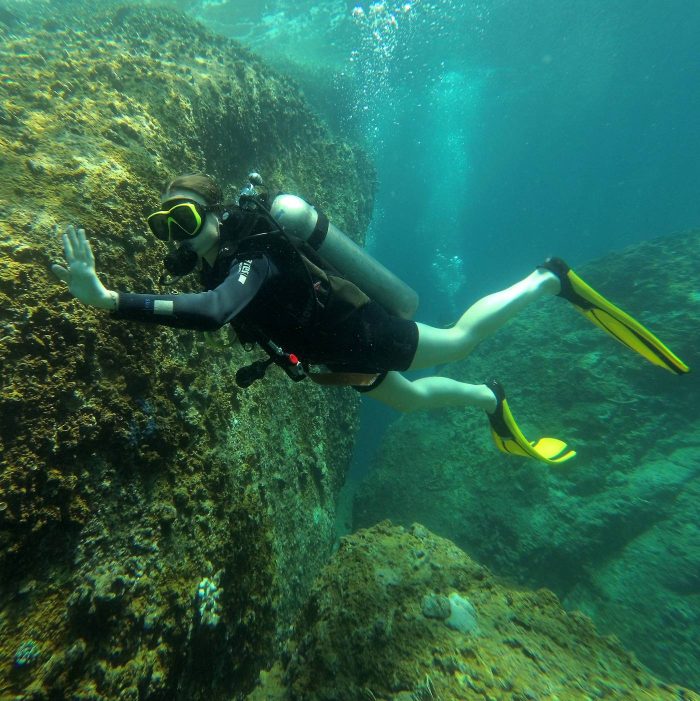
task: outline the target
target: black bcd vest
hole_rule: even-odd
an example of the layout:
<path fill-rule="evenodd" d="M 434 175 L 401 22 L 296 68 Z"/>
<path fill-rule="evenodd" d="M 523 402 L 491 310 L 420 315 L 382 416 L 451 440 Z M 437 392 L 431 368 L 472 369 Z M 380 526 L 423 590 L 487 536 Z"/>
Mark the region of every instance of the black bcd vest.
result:
<path fill-rule="evenodd" d="M 254 299 L 231 323 L 242 345 L 258 344 L 264 348 L 270 340 L 289 352 L 313 354 L 313 350 L 307 347 L 314 334 L 332 333 L 335 326 L 341 323 L 371 299 L 355 285 L 343 277 L 307 243 L 280 230 L 275 221 L 265 212 L 236 209 L 223 221 L 220 250 L 214 265 L 202 271 L 201 280 L 206 289 L 212 289 L 222 283 L 229 273 L 233 260 L 245 261 L 268 255 L 280 271 L 280 275 L 265 283 Z"/>

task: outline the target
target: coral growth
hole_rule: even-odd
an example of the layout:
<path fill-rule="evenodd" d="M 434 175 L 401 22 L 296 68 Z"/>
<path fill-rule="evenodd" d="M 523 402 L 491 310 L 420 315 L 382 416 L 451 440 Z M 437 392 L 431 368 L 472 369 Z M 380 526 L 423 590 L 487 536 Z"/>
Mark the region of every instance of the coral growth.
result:
<path fill-rule="evenodd" d="M 2 34 L 0 84 L 0 362 L 3 368 L 0 402 L 0 645 L 10 661 L 24 640 L 35 640 L 42 654 L 19 675 L 0 667 L 0 695 L 25 693 L 35 699 L 75 697 L 90 687 L 90 698 L 174 698 L 174 689 L 188 690 L 186 698 L 218 698 L 251 685 L 287 629 L 291 616 L 332 545 L 334 504 L 350 455 L 357 401 L 352 392 L 288 385 L 287 377 L 271 372 L 265 382 L 244 392 L 234 387 L 233 373 L 245 360 L 241 349 L 223 330 L 214 348 L 191 332 L 126 324 L 74 301 L 48 271 L 50 261 L 61 257 L 60 231 L 68 222 L 83 226 L 93 242 L 99 270 L 110 289 L 154 290 L 166 248 L 148 235 L 143 219 L 166 178 L 183 171 L 206 171 L 216 176 L 232 194 L 251 168 L 261 170 L 271 188 L 296 192 L 317 202 L 337 224 L 360 240 L 370 214 L 373 175 L 364 154 L 337 139 L 315 118 L 294 86 L 238 46 L 213 35 L 177 11 L 100 2 L 79 18 L 65 2 Z M 221 668 L 203 675 L 206 646 L 189 647 L 193 591 L 201 578 L 221 573 Z M 289 455 L 280 449 L 278 429 L 284 425 L 295 451 Z M 312 529 L 313 509 L 326 516 Z M 324 469 L 317 469 L 321 445 Z"/>
<path fill-rule="evenodd" d="M 598 698 L 665 701 L 700 698 L 690 691 L 659 682 L 613 639 L 600 636 L 585 615 L 566 613 L 552 592 L 519 590 L 500 582 L 453 544 L 417 524 L 407 529 L 384 522 L 343 539 L 339 550 L 315 584 L 293 636 L 286 666 L 262 677 L 261 686 L 249 700 L 334 701 L 412 701 L 434 699 L 516 701 L 527 699 L 582 701 Z M 470 601 L 467 618 L 478 618 L 478 631 L 471 625 L 450 627 L 442 617 L 426 616 L 425 596 L 448 595 L 454 600 Z"/>
<path fill-rule="evenodd" d="M 211 578 L 204 577 L 198 585 L 196 599 L 200 625 L 211 627 L 216 627 L 219 623 L 221 619 L 221 605 L 219 601 L 222 592 L 219 583 L 221 572 L 219 572 Z"/>

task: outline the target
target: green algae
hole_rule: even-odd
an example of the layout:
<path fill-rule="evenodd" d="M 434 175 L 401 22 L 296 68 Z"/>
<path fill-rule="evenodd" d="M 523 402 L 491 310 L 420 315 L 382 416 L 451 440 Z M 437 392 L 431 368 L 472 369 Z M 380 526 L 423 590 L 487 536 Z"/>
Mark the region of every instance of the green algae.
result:
<path fill-rule="evenodd" d="M 59 232 L 68 222 L 84 226 L 92 240 L 99 270 L 111 289 L 154 290 L 166 248 L 150 240 L 143 218 L 164 179 L 179 172 L 202 170 L 214 174 L 232 195 L 252 166 L 264 173 L 271 188 L 298 192 L 319 204 L 337 224 L 360 242 L 371 212 L 373 174 L 366 156 L 333 136 L 307 108 L 296 87 L 240 47 L 216 37 L 178 12 L 99 2 L 80 18 L 58 15 L 15 30 L 0 47 L 0 147 L 0 360 L 4 369 L 0 405 L 0 569 L 0 648 L 9 660 L 24 640 L 35 639 L 42 656 L 20 676 L 0 666 L 0 696 L 25 694 L 27 698 L 176 698 L 226 698 L 251 686 L 286 635 L 291 619 L 332 546 L 335 502 L 350 456 L 358 400 L 351 391 L 293 386 L 278 372 L 244 393 L 234 386 L 234 371 L 249 359 L 223 333 L 210 343 L 193 333 L 120 323 L 73 301 L 48 272 L 50 260 L 61 258 Z M 220 573 L 220 626 L 198 626 L 195 617 L 197 584 Z M 280 425 L 292 434 L 293 452 L 279 450 Z"/>

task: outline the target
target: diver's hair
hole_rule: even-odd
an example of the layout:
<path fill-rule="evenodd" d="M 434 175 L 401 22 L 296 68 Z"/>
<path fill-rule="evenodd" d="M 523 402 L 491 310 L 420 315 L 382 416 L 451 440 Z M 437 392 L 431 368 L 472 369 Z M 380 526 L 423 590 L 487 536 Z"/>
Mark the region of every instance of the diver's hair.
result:
<path fill-rule="evenodd" d="M 166 199 L 172 190 L 185 189 L 195 192 L 203 197 L 207 205 L 219 205 L 222 203 L 223 195 L 222 189 L 211 176 L 199 173 L 181 175 L 176 177 L 167 182 L 162 189 L 161 195 Z"/>

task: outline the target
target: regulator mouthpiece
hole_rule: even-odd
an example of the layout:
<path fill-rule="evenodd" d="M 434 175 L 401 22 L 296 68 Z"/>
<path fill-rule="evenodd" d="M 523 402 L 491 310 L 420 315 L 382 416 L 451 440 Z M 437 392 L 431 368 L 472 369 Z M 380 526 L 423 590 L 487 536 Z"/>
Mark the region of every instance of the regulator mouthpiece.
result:
<path fill-rule="evenodd" d="M 167 278 L 165 273 L 159 278 L 159 284 L 164 285 L 172 285 L 180 279 L 194 270 L 198 260 L 198 255 L 186 242 L 176 249 L 168 253 L 164 260 L 164 266 L 167 272 L 171 277 Z"/>

